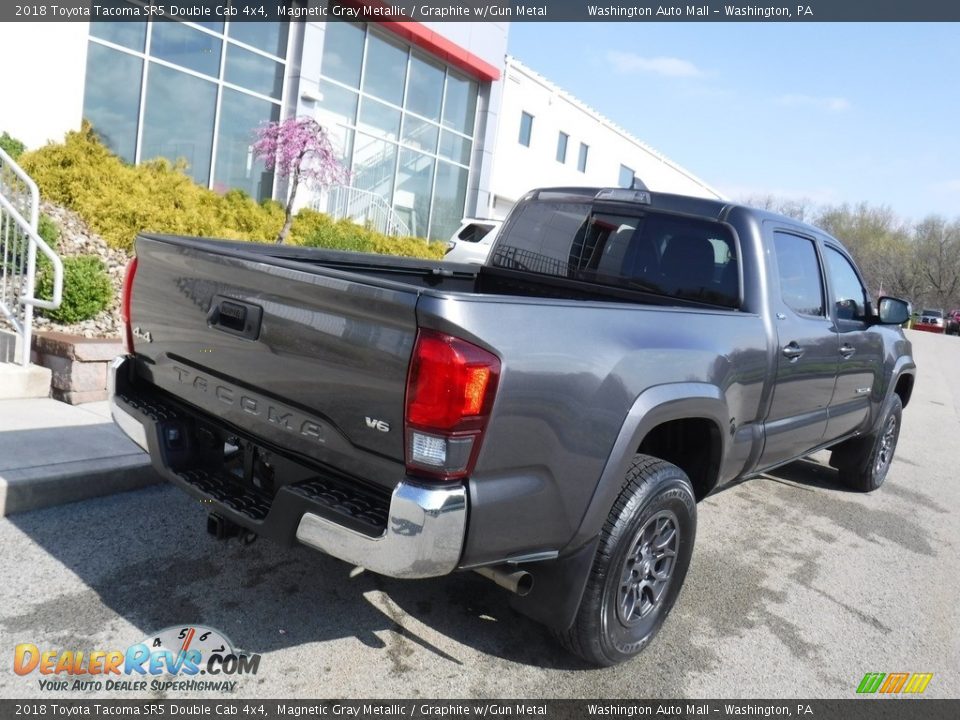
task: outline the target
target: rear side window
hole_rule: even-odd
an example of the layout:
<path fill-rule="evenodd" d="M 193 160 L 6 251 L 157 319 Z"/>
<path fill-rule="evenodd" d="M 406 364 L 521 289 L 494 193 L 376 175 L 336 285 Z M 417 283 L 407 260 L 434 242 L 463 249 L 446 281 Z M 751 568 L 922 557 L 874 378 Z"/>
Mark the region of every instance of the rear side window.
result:
<path fill-rule="evenodd" d="M 605 212 L 589 203 L 541 201 L 528 202 L 498 242 L 491 262 L 493 266 L 629 289 L 727 307 L 737 307 L 739 303 L 739 262 L 732 233 L 727 226 L 712 221 L 653 212 Z"/>
<path fill-rule="evenodd" d="M 815 245 L 811 239 L 783 232 L 774 232 L 774 238 L 782 301 L 797 314 L 820 316 L 824 316 L 823 284 L 821 271 Z"/>
<path fill-rule="evenodd" d="M 466 242 L 475 243 L 481 240 L 493 229 L 493 225 L 478 223 L 469 223 L 457 236 L 458 240 Z"/>

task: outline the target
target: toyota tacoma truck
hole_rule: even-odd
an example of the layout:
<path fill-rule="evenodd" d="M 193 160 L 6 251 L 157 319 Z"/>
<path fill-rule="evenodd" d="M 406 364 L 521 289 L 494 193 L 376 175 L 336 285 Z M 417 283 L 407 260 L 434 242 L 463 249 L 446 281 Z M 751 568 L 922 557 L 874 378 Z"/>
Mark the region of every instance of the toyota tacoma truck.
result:
<path fill-rule="evenodd" d="M 209 507 L 208 529 L 220 537 L 240 533 L 305 545 L 387 577 L 427 578 L 471 569 L 510 589 L 515 609 L 552 628 L 564 645 L 593 664 L 610 665 L 632 657 L 650 643 L 675 603 L 692 557 L 698 501 L 723 486 L 828 447 L 840 479 L 858 491 L 876 490 L 888 474 L 916 373 L 910 345 L 899 327 L 910 313 L 906 302 L 885 296 L 872 304 L 860 273 L 841 243 L 814 226 L 737 204 L 632 189 L 558 188 L 531 191 L 510 211 L 487 262 L 481 266 L 151 234 L 140 234 L 122 291 L 127 351 L 113 365 L 111 402 L 114 421 L 149 454 L 158 473 Z"/>

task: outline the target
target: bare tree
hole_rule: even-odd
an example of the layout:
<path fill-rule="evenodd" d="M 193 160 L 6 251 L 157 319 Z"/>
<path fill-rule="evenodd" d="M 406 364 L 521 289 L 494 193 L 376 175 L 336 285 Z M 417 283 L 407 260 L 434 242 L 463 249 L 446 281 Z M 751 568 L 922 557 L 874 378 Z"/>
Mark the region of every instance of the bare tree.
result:
<path fill-rule="evenodd" d="M 888 206 L 870 206 L 866 202 L 853 206 L 847 204 L 823 208 L 817 213 L 814 223 L 842 242 L 854 257 L 864 276 L 871 291 L 877 294 L 890 294 L 902 278 L 898 278 L 898 271 L 902 271 L 904 259 L 910 256 L 910 230 Z"/>
<path fill-rule="evenodd" d="M 925 287 L 921 296 L 924 303 L 946 309 L 960 305 L 960 220 L 949 223 L 942 216 L 932 215 L 923 219 L 915 228 L 915 251 L 921 266 Z"/>
<path fill-rule="evenodd" d="M 789 198 L 772 195 L 757 194 L 744 197 L 738 201 L 745 205 L 778 213 L 803 222 L 809 222 L 813 214 L 814 208 L 812 201 L 806 198 Z"/>

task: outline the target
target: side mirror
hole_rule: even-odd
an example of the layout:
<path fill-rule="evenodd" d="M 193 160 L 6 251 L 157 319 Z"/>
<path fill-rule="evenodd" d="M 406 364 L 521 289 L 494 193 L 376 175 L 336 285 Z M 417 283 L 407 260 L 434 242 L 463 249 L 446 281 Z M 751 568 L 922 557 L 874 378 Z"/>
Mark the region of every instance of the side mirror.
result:
<path fill-rule="evenodd" d="M 880 296 L 878 303 L 878 316 L 880 324 L 889 325 L 900 325 L 908 321 L 910 317 L 910 304 L 901 299 L 887 296 Z"/>

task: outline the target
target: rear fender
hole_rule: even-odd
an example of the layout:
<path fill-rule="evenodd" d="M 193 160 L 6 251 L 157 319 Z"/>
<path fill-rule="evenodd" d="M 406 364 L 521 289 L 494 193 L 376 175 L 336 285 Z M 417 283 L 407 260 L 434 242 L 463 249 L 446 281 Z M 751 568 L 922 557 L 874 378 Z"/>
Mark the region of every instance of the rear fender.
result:
<path fill-rule="evenodd" d="M 601 529 L 616 499 L 622 490 L 629 465 L 645 436 L 658 425 L 672 420 L 703 418 L 713 421 L 721 430 L 721 460 L 728 441 L 723 430 L 729 427 L 729 414 L 719 387 L 704 383 L 673 383 L 650 388 L 638 397 L 628 413 L 576 535 L 556 560 L 528 567 L 534 578 L 533 592 L 522 598 L 514 598 L 512 604 L 516 610 L 555 629 L 565 630 L 573 624 L 593 562 Z"/>
<path fill-rule="evenodd" d="M 590 503 L 583 517 L 577 534 L 568 547 L 577 547 L 590 538 L 598 534 L 623 486 L 625 476 L 631 461 L 647 434 L 656 427 L 668 421 L 695 418 L 710 419 L 720 430 L 719 436 L 723 445 L 720 449 L 721 465 L 728 441 L 729 413 L 721 390 L 716 386 L 704 383 L 672 383 L 653 387 L 643 392 L 636 400 L 628 413 Z"/>

